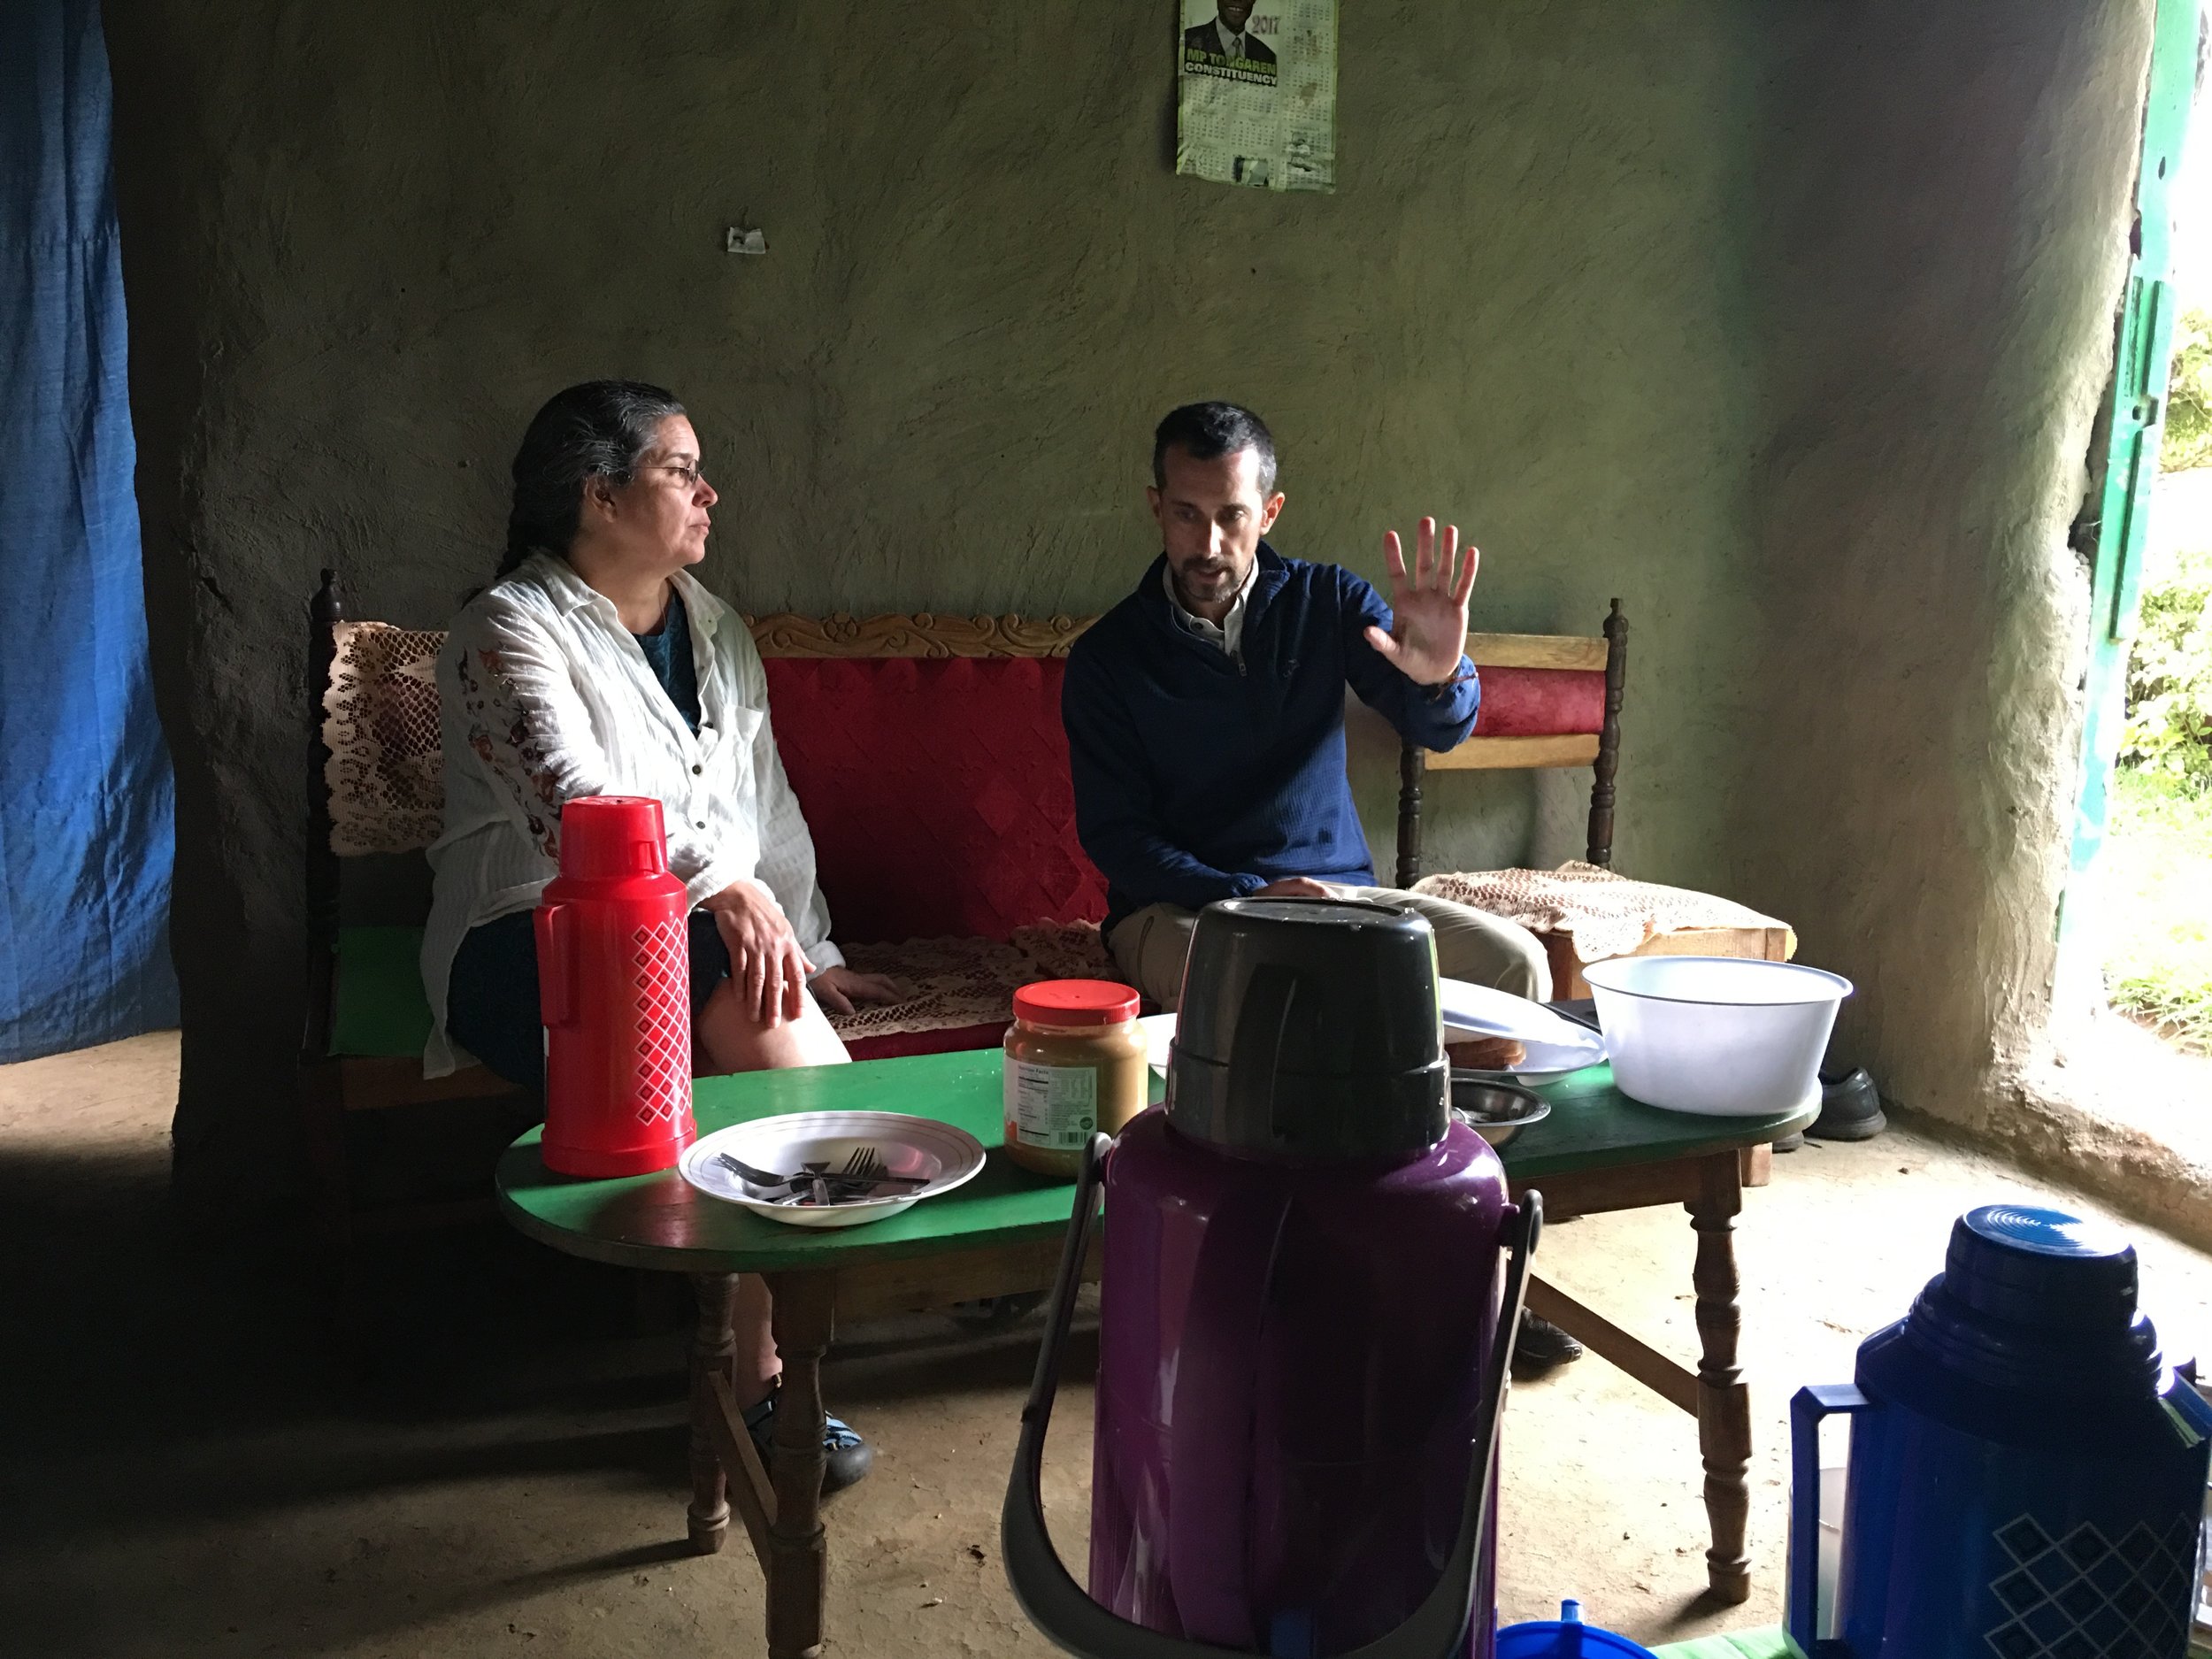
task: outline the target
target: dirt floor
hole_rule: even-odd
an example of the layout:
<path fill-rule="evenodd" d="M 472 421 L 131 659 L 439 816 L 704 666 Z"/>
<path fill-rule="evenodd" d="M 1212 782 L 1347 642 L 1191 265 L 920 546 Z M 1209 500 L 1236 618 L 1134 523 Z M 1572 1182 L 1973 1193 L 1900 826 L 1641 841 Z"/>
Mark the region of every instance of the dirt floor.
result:
<path fill-rule="evenodd" d="M 174 1038 L 157 1036 L 0 1071 L 0 1655 L 654 1655 L 759 1653 L 762 1586 L 742 1548 L 703 1560 L 685 1553 L 680 1309 L 618 1273 L 568 1261 L 489 1226 L 385 1256 L 356 1330 L 387 1362 L 368 1382 L 335 1365 L 322 1320 L 330 1291 L 312 1255 L 287 1236 L 210 1245 L 180 1237 L 165 1215 L 165 1128 L 174 1087 Z M 1593 1618 L 1649 1642 L 1779 1620 L 1788 1394 L 1802 1382 L 1847 1379 L 1856 1341 L 1900 1314 L 1939 1261 L 1951 1219 L 1977 1202 L 2039 1198 L 2101 1214 L 1974 1156 L 1898 1132 L 1858 1148 L 1813 1145 L 1778 1160 L 1774 1184 L 1750 1194 L 1740 1236 L 1758 1455 L 1753 1471 L 1754 1600 L 1723 1609 L 1700 1601 L 1705 1532 L 1694 1423 L 1593 1357 L 1512 1394 L 1506 1454 L 1502 1606 L 1507 1619 L 1552 1615 L 1560 1595 L 1580 1596 Z M 879 1444 L 874 1476 L 830 1503 L 832 1654 L 1042 1655 L 1002 1581 L 995 1527 L 1034 1335 L 978 1341 L 934 1316 L 847 1331 L 830 1371 L 833 1401 Z M 1547 1233 L 1544 1273 L 1670 1352 L 1691 1358 L 1690 1228 L 1678 1210 L 1579 1219 Z M 2192 1352 L 2212 1327 L 2212 1259 L 2139 1226 L 2146 1302 L 2174 1356 Z M 1065 1555 L 1080 1561 L 1090 1402 L 1079 1376 L 1063 1395 L 1049 1495 Z"/>

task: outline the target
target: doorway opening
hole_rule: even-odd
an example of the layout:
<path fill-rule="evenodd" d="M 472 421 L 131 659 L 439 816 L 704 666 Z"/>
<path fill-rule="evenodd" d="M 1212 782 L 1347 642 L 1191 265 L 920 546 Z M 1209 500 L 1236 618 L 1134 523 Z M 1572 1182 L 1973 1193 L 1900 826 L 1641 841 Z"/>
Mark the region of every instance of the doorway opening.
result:
<path fill-rule="evenodd" d="M 2207 21 L 2197 0 L 2160 0 L 2146 112 L 2131 265 L 2119 326 L 2102 493 L 2092 541 L 2093 611 L 2081 790 L 2060 941 L 2062 1000 L 2091 1007 L 2099 1064 L 2116 1068 L 2171 1106 L 2212 1106 L 2212 142 L 2182 143 L 2201 85 Z"/>

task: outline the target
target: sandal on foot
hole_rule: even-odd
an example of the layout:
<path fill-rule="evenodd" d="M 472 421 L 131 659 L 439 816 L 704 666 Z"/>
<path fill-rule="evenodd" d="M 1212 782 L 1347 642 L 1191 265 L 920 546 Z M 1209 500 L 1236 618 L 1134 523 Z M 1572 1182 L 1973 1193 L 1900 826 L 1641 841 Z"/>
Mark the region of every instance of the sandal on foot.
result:
<path fill-rule="evenodd" d="M 852 1486 L 866 1476 L 872 1463 L 872 1448 L 840 1417 L 827 1417 L 822 1438 L 826 1461 L 821 1490 L 825 1495 Z M 764 1463 L 772 1469 L 770 1458 L 780 1383 L 764 1399 L 741 1413 L 741 1417 Z"/>

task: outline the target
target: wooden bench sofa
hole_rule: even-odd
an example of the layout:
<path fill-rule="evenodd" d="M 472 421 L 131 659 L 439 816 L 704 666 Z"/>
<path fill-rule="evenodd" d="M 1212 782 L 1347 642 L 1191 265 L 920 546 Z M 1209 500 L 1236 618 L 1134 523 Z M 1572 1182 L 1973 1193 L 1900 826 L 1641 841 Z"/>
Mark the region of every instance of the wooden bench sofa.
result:
<path fill-rule="evenodd" d="M 907 616 L 810 618 L 784 614 L 747 618 L 767 669 L 780 749 L 813 836 L 837 939 L 858 967 L 897 974 L 918 992 L 910 1002 L 838 1020 L 856 1058 L 994 1046 L 1002 1039 L 1012 988 L 1033 979 L 1112 972 L 1096 932 L 1106 888 L 1078 843 L 1058 698 L 1066 654 L 1089 618 Z M 300 1100 L 323 1232 L 331 1240 L 482 1212 L 487 1181 L 463 1169 L 446 1201 L 419 1194 L 364 1195 L 358 1144 L 377 1118 L 467 1102 L 487 1118 L 486 1148 L 537 1119 L 537 1105 L 477 1065 L 441 1079 L 424 1079 L 419 1059 L 431 1024 L 416 964 L 427 882 L 419 851 L 437 834 L 441 810 L 434 661 L 443 634 L 347 618 L 337 578 L 328 571 L 310 607 L 307 858 L 308 1016 L 299 1064 Z M 1486 675 L 1483 710 L 1474 735 L 1449 755 L 1403 754 L 1394 874 L 1400 886 L 1419 878 L 1423 786 L 1455 769 L 1592 766 L 1587 857 L 1609 863 L 1627 634 L 1617 600 L 1601 638 L 1476 634 L 1469 652 Z M 381 887 L 383 910 L 352 900 L 359 886 Z"/>

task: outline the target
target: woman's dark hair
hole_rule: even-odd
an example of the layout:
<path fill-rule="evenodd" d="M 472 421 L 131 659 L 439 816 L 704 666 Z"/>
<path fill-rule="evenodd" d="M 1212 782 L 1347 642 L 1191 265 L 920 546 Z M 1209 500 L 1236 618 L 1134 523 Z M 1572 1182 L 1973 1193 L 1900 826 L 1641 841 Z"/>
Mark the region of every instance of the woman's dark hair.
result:
<path fill-rule="evenodd" d="M 683 405 L 666 389 L 642 382 L 597 380 L 571 387 L 549 400 L 534 416 L 512 463 L 513 494 L 505 550 L 496 575 L 503 579 L 537 549 L 565 556 L 578 533 L 584 484 L 596 475 L 628 483 L 662 420 L 685 413 Z"/>

